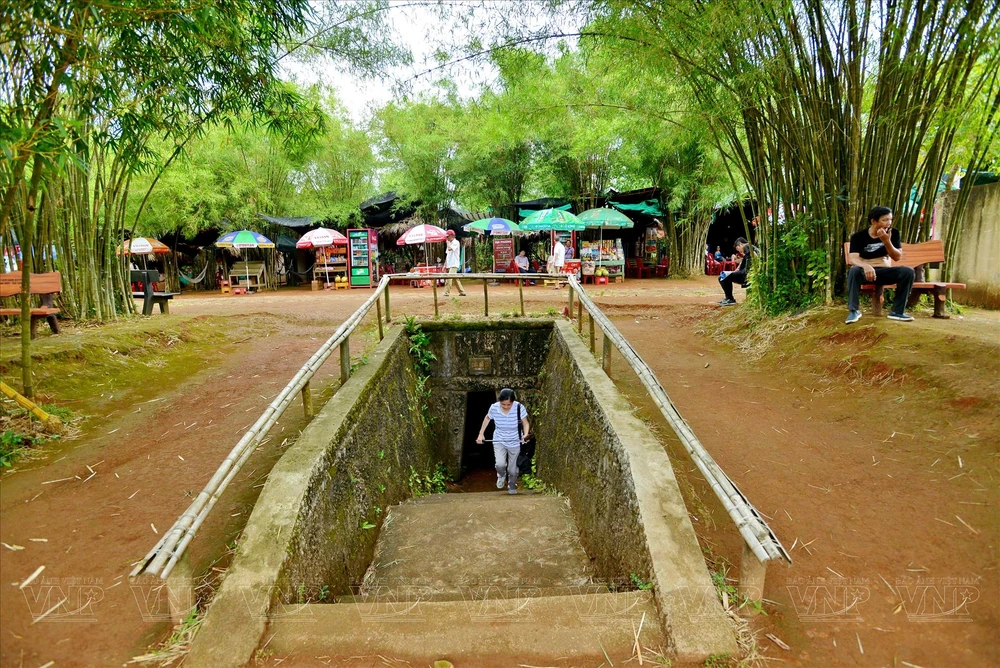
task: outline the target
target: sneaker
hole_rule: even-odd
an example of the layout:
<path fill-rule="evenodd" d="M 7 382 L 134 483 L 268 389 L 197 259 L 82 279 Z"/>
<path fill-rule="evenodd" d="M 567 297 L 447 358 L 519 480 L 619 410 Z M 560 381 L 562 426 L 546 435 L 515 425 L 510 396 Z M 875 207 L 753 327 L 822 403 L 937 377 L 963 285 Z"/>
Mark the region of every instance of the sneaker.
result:
<path fill-rule="evenodd" d="M 848 316 L 846 320 L 845 319 L 845 324 L 852 324 L 856 322 L 861 319 L 862 315 L 862 311 L 850 311 Z"/>
<path fill-rule="evenodd" d="M 516 488 L 512 487 L 508 489 L 508 494 L 511 495 L 515 495 L 518 493 L 517 492 Z"/>
<path fill-rule="evenodd" d="M 459 295 L 463 297 L 467 296 L 467 293 L 463 292 L 460 292 Z"/>
<path fill-rule="evenodd" d="M 505 476 L 498 475 L 496 485 L 497 489 L 503 489 L 506 483 L 506 476 L 504 475 Z"/>
<path fill-rule="evenodd" d="M 894 313 L 890 311 L 888 314 L 888 319 L 893 320 L 904 322 L 911 322 L 915 319 L 913 317 L 904 313 L 898 314 Z"/>
<path fill-rule="evenodd" d="M 727 306 L 736 305 L 737 301 L 734 299 L 725 299 L 719 302 L 718 301 L 718 305 L 723 306 Z"/>

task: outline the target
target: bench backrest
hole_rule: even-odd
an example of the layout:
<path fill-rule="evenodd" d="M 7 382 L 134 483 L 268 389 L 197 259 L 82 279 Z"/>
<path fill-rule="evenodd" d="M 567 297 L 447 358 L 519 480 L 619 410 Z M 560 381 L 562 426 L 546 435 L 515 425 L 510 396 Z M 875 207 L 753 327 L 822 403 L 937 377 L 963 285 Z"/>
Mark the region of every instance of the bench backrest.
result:
<path fill-rule="evenodd" d="M 61 276 L 59 272 L 48 272 L 46 273 L 32 273 L 30 279 L 30 293 L 35 295 L 56 294 L 61 293 Z M 19 294 L 21 290 L 21 271 L 0 274 L 0 297 L 9 297 Z"/>
<path fill-rule="evenodd" d="M 938 239 L 916 244 L 902 243 L 903 256 L 901 260 L 891 262 L 896 266 L 916 267 L 928 263 L 935 263 L 944 262 L 945 258 L 943 240 Z M 844 254 L 845 262 L 849 263 L 849 242 L 844 242 Z"/>
<path fill-rule="evenodd" d="M 247 262 L 237 261 L 229 271 L 230 275 L 245 276 L 261 276 L 264 272 L 264 262 Z"/>

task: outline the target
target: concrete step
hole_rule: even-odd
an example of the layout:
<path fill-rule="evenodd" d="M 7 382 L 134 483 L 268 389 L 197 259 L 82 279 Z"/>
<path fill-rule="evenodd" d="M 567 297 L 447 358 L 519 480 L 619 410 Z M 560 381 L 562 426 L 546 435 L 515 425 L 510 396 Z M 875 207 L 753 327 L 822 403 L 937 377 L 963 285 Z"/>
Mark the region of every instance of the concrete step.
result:
<path fill-rule="evenodd" d="M 439 659 L 451 660 L 455 666 L 597 665 L 609 658 L 616 666 L 634 655 L 635 633 L 642 623 L 641 642 L 647 662 L 668 647 L 658 621 L 654 601 L 649 592 L 632 592 L 474 601 L 420 602 L 388 600 L 338 604 L 312 604 L 288 608 L 272 618 L 266 635 L 272 659 L 291 659 L 283 665 L 296 665 L 318 657 L 332 662 L 326 665 L 344 665 L 337 660 L 377 655 L 422 666 Z"/>
<path fill-rule="evenodd" d="M 411 497 L 399 505 L 424 505 L 437 503 L 472 502 L 482 502 L 487 499 L 499 501 L 516 501 L 520 498 L 548 497 L 554 499 L 560 499 L 567 503 L 566 497 L 560 497 L 549 494 L 544 494 L 535 490 L 519 489 L 517 495 L 509 495 L 506 489 L 501 490 L 482 492 L 459 492 L 435 494 L 419 497 Z"/>
<path fill-rule="evenodd" d="M 493 587 L 516 594 L 517 590 L 576 592 L 577 588 L 590 586 L 592 581 L 590 561 L 583 549 L 566 499 L 549 495 L 516 495 L 485 493 L 436 495 L 408 501 L 390 509 L 382 528 L 372 561 L 364 580 L 367 590 L 376 587 L 381 591 L 411 592 L 423 600 L 466 600 L 472 591 Z"/>
<path fill-rule="evenodd" d="M 380 582 L 363 588 L 363 593 L 336 596 L 330 603 L 345 603 L 358 604 L 370 602 L 376 598 L 391 598 L 401 601 L 484 601 L 494 599 L 530 598 L 552 596 L 572 596 L 607 593 L 611 592 L 608 586 L 602 583 L 591 583 L 557 586 L 543 586 L 497 580 L 490 582 L 484 581 L 458 585 L 443 590 L 427 584 Z"/>

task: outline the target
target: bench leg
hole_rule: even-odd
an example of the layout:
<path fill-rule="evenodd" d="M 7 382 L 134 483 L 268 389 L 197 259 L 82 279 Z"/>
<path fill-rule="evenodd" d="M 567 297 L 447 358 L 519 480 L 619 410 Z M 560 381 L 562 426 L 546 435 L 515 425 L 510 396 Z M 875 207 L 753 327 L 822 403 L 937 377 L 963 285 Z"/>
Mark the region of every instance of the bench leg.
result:
<path fill-rule="evenodd" d="M 46 317 L 48 323 L 53 334 L 59 334 L 60 332 L 58 321 L 58 319 L 55 315 L 51 315 Z"/>
<path fill-rule="evenodd" d="M 169 314 L 169 304 L 168 300 L 161 300 L 159 303 L 159 307 L 162 314 Z"/>
<path fill-rule="evenodd" d="M 882 309 L 884 297 L 884 287 L 880 285 L 876 285 L 873 292 L 872 301 L 873 311 L 875 317 L 882 317 Z"/>
<path fill-rule="evenodd" d="M 37 323 L 40 318 L 35 316 L 31 316 L 29 328 L 30 332 L 30 337 L 33 341 L 37 335 Z"/>
<path fill-rule="evenodd" d="M 934 307 L 933 318 L 948 319 L 951 317 L 944 312 L 947 296 L 947 288 L 942 285 L 935 285 L 932 294 L 934 302 Z"/>

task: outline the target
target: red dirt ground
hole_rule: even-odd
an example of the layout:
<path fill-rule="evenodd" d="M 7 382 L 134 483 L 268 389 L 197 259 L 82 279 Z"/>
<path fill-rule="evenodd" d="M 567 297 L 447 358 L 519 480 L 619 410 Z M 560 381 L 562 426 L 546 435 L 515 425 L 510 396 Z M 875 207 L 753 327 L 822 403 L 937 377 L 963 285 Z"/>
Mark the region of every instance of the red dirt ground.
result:
<path fill-rule="evenodd" d="M 792 665 L 847 665 L 976 666 L 1000 664 L 997 487 L 999 314 L 971 310 L 961 319 L 933 322 L 925 315 L 911 325 L 863 320 L 855 335 L 843 333 L 840 310 L 818 315 L 814 328 L 776 335 L 777 351 L 753 361 L 697 330 L 725 317 L 711 304 L 719 298 L 710 278 L 690 281 L 634 281 L 589 291 L 643 356 L 709 451 L 762 512 L 794 558 L 792 567 L 771 567 L 765 591 L 767 617 L 754 617 L 754 626 L 783 640 L 792 650 L 782 651 L 761 635 L 759 645 L 766 654 Z M 205 315 L 226 316 L 236 329 L 249 313 L 266 314 L 274 326 L 268 336 L 251 336 L 207 358 L 200 370 L 179 381 L 158 368 L 103 411 L 98 399 L 81 411 L 93 415 L 79 439 L 65 442 L 0 479 L 0 542 L 26 548 L 16 552 L 0 547 L 0 666 L 98 666 L 123 664 L 169 636 L 170 622 L 153 619 L 148 587 L 129 585 L 127 574 L 158 538 L 184 509 L 241 435 L 322 340 L 369 295 L 368 291 L 292 291 L 248 297 L 186 296 L 176 300 L 170 321 Z M 240 529 L 271 465 L 304 422 L 293 408 L 226 493 L 190 550 L 197 569 L 206 571 Z M 674 459 L 703 545 L 718 557 L 739 564 L 738 535 L 677 448 L 666 426 L 658 429 Z M 392 289 L 393 315 L 431 312 L 430 290 Z M 525 290 L 527 311 L 563 310 L 566 293 L 538 287 Z M 619 356 L 612 375 L 658 428 L 657 420 Z M 470 297 L 442 300 L 442 315 L 482 309 L 482 291 L 468 286 Z M 516 308 L 517 291 L 507 286 L 489 293 L 492 313 Z M 14 586 L 42 565 L 46 570 L 23 591 Z M 65 596 L 70 599 L 39 624 L 30 622 Z M 337 374 L 335 362 L 322 369 L 326 380 Z M 17 341 L 5 338 L 2 359 Z M 829 368 L 844 368 L 844 374 L 831 378 Z M 865 365 L 845 361 L 870 356 Z"/>

